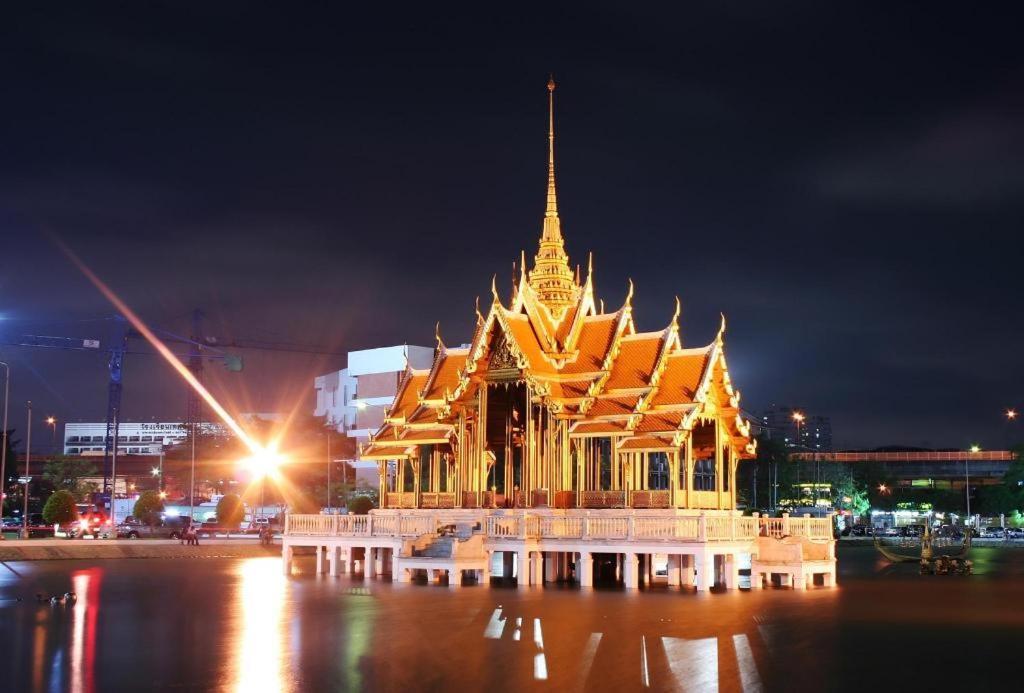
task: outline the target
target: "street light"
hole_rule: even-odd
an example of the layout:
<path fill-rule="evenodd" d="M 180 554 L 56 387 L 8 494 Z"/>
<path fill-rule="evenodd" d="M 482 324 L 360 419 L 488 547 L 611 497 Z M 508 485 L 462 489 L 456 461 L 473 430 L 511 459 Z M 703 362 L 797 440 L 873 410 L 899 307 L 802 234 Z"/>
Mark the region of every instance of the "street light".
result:
<path fill-rule="evenodd" d="M 1008 420 L 1015 420 L 1018 415 L 1017 411 L 1011 408 L 1007 409 L 1005 413 Z"/>
<path fill-rule="evenodd" d="M 965 471 L 966 513 L 969 528 L 972 524 L 971 520 L 970 503 L 969 459 L 969 455 L 965 457 Z M 979 453 L 981 449 L 979 445 L 975 444 L 970 447 L 970 453 L 975 454 Z"/>
<path fill-rule="evenodd" d="M 3 422 L 2 429 L 0 429 L 0 515 L 2 515 L 3 507 L 6 496 L 6 463 L 8 436 L 7 432 L 8 402 L 10 373 L 8 364 L 5 362 L 0 362 L 5 370 L 5 378 L 4 401 Z M 2 539 L 2 534 L 0 534 L 0 539 Z"/>
<path fill-rule="evenodd" d="M 27 403 L 27 435 L 26 450 L 24 496 L 23 524 L 22 535 L 23 540 L 29 538 L 28 520 L 29 494 L 29 488 L 31 479 L 30 472 L 31 438 L 32 410 L 32 404 L 30 400 Z"/>
<path fill-rule="evenodd" d="M 55 454 L 56 450 L 56 425 L 57 421 L 56 417 L 51 415 L 45 419 L 45 423 L 51 427 L 51 454 Z"/>

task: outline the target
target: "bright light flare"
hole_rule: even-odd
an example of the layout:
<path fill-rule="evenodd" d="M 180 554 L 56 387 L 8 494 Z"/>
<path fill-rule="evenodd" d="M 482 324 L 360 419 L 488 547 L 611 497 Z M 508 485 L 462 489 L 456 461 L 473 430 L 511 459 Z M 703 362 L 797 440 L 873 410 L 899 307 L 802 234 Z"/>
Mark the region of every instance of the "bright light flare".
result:
<path fill-rule="evenodd" d="M 969 448 L 971 453 L 976 453 L 980 452 L 981 449 L 979 445 L 973 445 Z"/>
<path fill-rule="evenodd" d="M 278 451 L 275 442 L 265 447 L 259 447 L 248 457 L 241 460 L 240 464 L 257 478 L 270 477 L 277 478 L 279 467 L 286 462 L 286 456 Z"/>
<path fill-rule="evenodd" d="M 61 241 L 56 241 L 59 247 L 78 268 L 115 307 L 128 321 L 204 400 L 221 419 L 256 456 L 263 449 L 238 423 L 178 358 L 119 297 L 66 246 Z"/>
<path fill-rule="evenodd" d="M 1006 410 L 1006 415 L 1007 419 L 1012 420 L 1017 418 L 1018 414 L 1017 410 L 1011 409 Z"/>
<path fill-rule="evenodd" d="M 805 420 L 805 416 L 803 413 L 799 412 L 794 412 L 792 415 L 792 419 L 797 422 L 802 422 Z"/>

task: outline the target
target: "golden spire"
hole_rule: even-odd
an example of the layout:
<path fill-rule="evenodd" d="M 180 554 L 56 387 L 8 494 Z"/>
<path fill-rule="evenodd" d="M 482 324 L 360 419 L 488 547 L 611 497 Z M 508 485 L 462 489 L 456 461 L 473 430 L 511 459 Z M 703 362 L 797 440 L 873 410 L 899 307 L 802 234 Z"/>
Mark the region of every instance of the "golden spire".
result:
<path fill-rule="evenodd" d="M 554 167 L 554 135 L 553 94 L 555 83 L 552 76 L 547 85 L 549 96 L 548 169 L 547 199 L 539 250 L 535 258 L 534 267 L 530 272 L 530 284 L 542 304 L 546 306 L 556 320 L 560 320 L 566 313 L 569 306 L 578 298 L 580 289 L 578 280 L 575 279 L 564 249 L 564 240 L 561 233 L 557 207 Z"/>
<path fill-rule="evenodd" d="M 556 85 L 552 74 L 547 85 L 549 93 L 549 122 L 548 145 L 548 176 L 547 199 L 545 217 L 557 217 L 557 202 L 555 181 L 554 158 L 554 129 L 553 106 L 553 93 Z"/>

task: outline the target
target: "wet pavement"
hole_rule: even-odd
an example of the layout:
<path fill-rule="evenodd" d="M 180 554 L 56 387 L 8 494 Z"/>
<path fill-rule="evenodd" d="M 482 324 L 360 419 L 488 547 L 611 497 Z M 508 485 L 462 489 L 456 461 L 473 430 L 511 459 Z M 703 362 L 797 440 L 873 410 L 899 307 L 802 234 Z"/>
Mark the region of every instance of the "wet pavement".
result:
<path fill-rule="evenodd" d="M 293 576 L 284 578 L 277 558 L 158 560 L 43 561 L 0 563 L 0 640 L 3 644 L 2 689 L 16 691 L 233 690 L 237 691 L 436 690 L 754 690 L 817 691 L 907 688 L 944 691 L 1010 686 L 1020 675 L 1019 635 L 1024 625 L 1024 549 L 975 549 L 975 576 L 919 576 L 914 565 L 891 566 L 868 547 L 841 547 L 838 589 L 738 591 L 699 594 L 657 587 L 630 594 L 614 587 L 584 592 L 570 586 L 520 589 L 510 586 L 448 588 L 422 584 L 399 584 L 315 575 L 312 558 L 297 558 Z M 74 603 L 37 604 L 35 594 L 59 594 L 76 592 Z"/>

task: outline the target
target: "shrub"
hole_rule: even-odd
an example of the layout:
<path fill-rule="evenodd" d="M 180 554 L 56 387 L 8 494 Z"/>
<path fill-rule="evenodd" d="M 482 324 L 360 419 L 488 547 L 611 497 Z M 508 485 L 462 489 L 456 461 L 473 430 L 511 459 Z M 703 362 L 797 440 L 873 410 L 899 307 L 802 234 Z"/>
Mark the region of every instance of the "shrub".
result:
<path fill-rule="evenodd" d="M 43 515 L 44 521 L 48 524 L 60 524 L 64 525 L 72 523 L 78 516 L 75 496 L 69 490 L 58 490 L 52 494 L 46 503 L 43 509 Z"/>
<path fill-rule="evenodd" d="M 149 490 L 141 493 L 133 508 L 133 516 L 140 522 L 152 526 L 156 524 L 160 519 L 160 515 L 164 510 L 164 504 L 156 491 Z"/>
<path fill-rule="evenodd" d="M 220 500 L 217 505 L 216 512 L 217 519 L 219 524 L 226 527 L 238 527 L 241 523 L 244 517 L 244 506 L 240 497 L 235 494 L 226 494 Z"/>
<path fill-rule="evenodd" d="M 364 515 L 375 507 L 372 499 L 365 496 L 355 496 L 350 499 L 347 509 L 351 514 Z"/>

